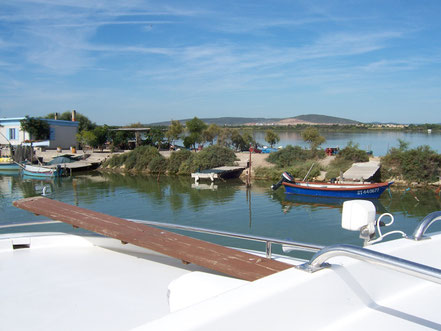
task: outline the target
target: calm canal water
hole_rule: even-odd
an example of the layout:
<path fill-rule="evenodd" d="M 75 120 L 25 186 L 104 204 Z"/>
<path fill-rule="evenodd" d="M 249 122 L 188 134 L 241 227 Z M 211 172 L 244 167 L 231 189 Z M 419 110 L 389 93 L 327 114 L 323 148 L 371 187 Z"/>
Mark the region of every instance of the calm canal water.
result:
<path fill-rule="evenodd" d="M 343 148 L 351 141 L 359 145 L 360 149 L 372 151 L 375 156 L 385 156 L 390 148 L 399 146 L 398 139 L 408 142 L 411 149 L 423 145 L 429 145 L 436 153 L 441 153 L 441 133 L 425 133 L 390 131 L 383 131 L 371 132 L 365 132 L 352 133 L 344 132 L 322 132 L 321 134 L 326 138 L 326 142 L 321 146 L 322 148 L 331 147 L 338 147 Z M 299 145 L 304 147 L 309 146 L 303 140 L 300 132 L 286 131 L 277 132 L 280 138 L 280 142 L 276 145 L 281 146 L 285 146 L 289 144 L 294 145 Z M 260 131 L 255 133 L 255 137 L 256 141 L 263 145 L 268 145 L 265 141 L 265 131 Z"/>
<path fill-rule="evenodd" d="M 172 223 L 233 232 L 328 245 L 338 243 L 362 244 L 357 233 L 344 230 L 340 228 L 341 210 L 341 202 L 334 200 L 313 200 L 285 195 L 283 189 L 273 192 L 270 188 L 272 182 L 264 181 L 255 182 L 249 190 L 241 180 L 221 182 L 212 187 L 206 184 L 196 188 L 190 178 L 174 177 L 161 177 L 158 182 L 156 177 L 109 174 L 95 172 L 51 181 L 45 181 L 4 175 L 0 177 L 1 204 L 0 209 L 0 226 L 10 224 L 44 220 L 42 218 L 12 206 L 12 201 L 26 197 L 41 195 L 44 187 L 50 198 L 93 210 L 124 218 Z M 376 203 L 378 213 L 391 212 L 395 217 L 395 223 L 390 229 L 401 229 L 410 235 L 421 219 L 430 212 L 441 209 L 440 197 L 432 190 L 413 190 L 396 189 L 384 193 Z M 0 233 L 40 231 L 64 231 L 80 233 L 85 232 L 63 224 L 53 224 L 24 227 L 0 228 Z M 263 250 L 263 244 L 240 243 L 244 247 Z M 216 240 L 212 238 L 202 238 L 225 244 L 238 244 L 229 239 Z M 440 230 L 441 226 L 437 225 L 432 228 Z"/>

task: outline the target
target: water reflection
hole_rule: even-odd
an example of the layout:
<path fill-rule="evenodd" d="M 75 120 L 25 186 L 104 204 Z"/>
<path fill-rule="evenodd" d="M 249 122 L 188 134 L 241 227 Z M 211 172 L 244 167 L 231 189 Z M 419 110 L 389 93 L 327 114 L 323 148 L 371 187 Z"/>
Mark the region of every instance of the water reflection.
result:
<path fill-rule="evenodd" d="M 409 189 L 404 187 L 391 190 L 387 195 L 386 193 L 379 199 L 370 199 L 374 204 L 378 213 L 401 213 L 413 217 L 423 217 L 436 210 L 441 210 L 441 202 L 440 195 L 436 193 L 433 189 L 412 189 L 412 193 L 409 193 Z M 294 207 L 308 208 L 312 211 L 320 209 L 342 209 L 343 202 L 348 199 L 320 197 L 316 197 L 288 194 L 276 195 L 273 197 L 280 202 L 283 213 L 289 213 Z"/>
<path fill-rule="evenodd" d="M 351 141 L 359 146 L 362 150 L 373 151 L 374 156 L 382 156 L 386 155 L 389 149 L 393 147 L 398 147 L 398 138 L 409 143 L 409 148 L 415 148 L 426 144 L 439 153 L 441 153 L 441 134 L 437 133 L 428 134 L 424 132 L 387 131 L 381 129 L 380 131 L 352 132 L 331 132 L 321 131 L 320 133 L 325 137 L 326 141 L 322 147 L 338 147 L 343 148 Z M 282 131 L 277 131 L 280 138 L 278 145 L 284 146 L 289 145 L 299 145 L 307 148 L 308 144 L 304 142 L 301 136 L 301 132 L 293 131 Z M 256 131 L 254 134 L 256 141 L 266 146 L 264 131 Z"/>
<path fill-rule="evenodd" d="M 162 177 L 158 180 L 157 176 L 149 176 L 127 175 L 107 173 L 103 174 L 97 172 L 89 174 L 52 180 L 37 179 L 30 177 L 22 177 L 15 175 L 0 175 L 0 193 L 3 201 L 8 200 L 12 202 L 11 198 L 24 198 L 42 195 L 44 190 L 48 196 L 64 201 L 67 195 L 74 199 L 74 205 L 92 205 L 103 199 L 115 198 L 120 200 L 117 204 L 124 204 L 125 200 L 137 194 L 137 199 L 148 199 L 153 204 L 178 212 L 188 208 L 195 212 L 201 211 L 209 205 L 220 206 L 226 205 L 239 198 L 238 194 L 244 194 L 242 204 L 251 211 L 252 194 L 265 195 L 271 200 L 279 203 L 281 211 L 286 214 L 291 212 L 293 208 L 307 208 L 311 211 L 316 211 L 322 209 L 336 209 L 341 210 L 344 199 L 305 196 L 297 195 L 285 195 L 282 189 L 274 192 L 269 189 L 270 183 L 266 181 L 256 181 L 249 191 L 242 180 L 231 180 L 223 182 L 194 184 L 192 180 L 186 177 L 177 176 L 173 177 Z M 397 188 L 391 191 L 390 195 L 385 193 L 381 198 L 372 200 L 379 213 L 400 213 L 414 217 L 422 217 L 436 210 L 441 210 L 440 195 L 430 189 L 413 189 Z"/>
<path fill-rule="evenodd" d="M 425 216 L 434 211 L 441 210 L 441 205 L 440 196 L 432 189 L 412 189 L 413 193 L 414 194 L 410 194 L 405 188 L 401 188 L 403 189 L 393 191 L 393 197 L 390 202 L 389 207 L 391 213 L 396 212 L 400 212 L 406 215 L 413 217 L 417 217 L 421 218 Z"/>
<path fill-rule="evenodd" d="M 317 197 L 298 195 L 291 194 L 287 194 L 281 202 L 283 212 L 288 213 L 291 209 L 299 206 L 304 207 L 308 207 L 313 211 L 317 209 L 324 208 L 330 208 L 342 210 L 343 205 L 344 201 L 347 201 L 348 199 L 333 198 L 327 197 Z M 369 201 L 371 201 L 375 206 L 378 213 L 385 213 L 389 212 L 379 199 L 373 199 Z"/>
<path fill-rule="evenodd" d="M 22 178 L 18 176 L 0 176 L 0 191 L 1 197 L 0 224 L 16 223 L 43 219 L 11 206 L 13 201 L 25 197 L 41 195 L 45 186 L 49 198 L 119 217 L 179 224 L 233 232 L 308 242 L 326 245 L 337 243 L 361 244 L 358 234 L 341 229 L 340 225 L 342 205 L 342 200 L 289 195 L 280 190 L 275 192 L 270 189 L 271 181 L 255 181 L 250 189 L 240 180 L 213 183 L 203 182 L 196 188 L 192 179 L 185 177 L 167 177 L 141 176 L 114 174 L 101 174 L 97 172 L 50 181 Z M 412 189 L 412 194 L 403 188 L 395 188 L 390 195 L 385 194 L 379 199 L 374 201 L 378 213 L 390 212 L 397 218 L 393 226 L 410 234 L 423 217 L 436 210 L 441 210 L 440 197 L 432 190 L 420 190 Z M 73 231 L 67 225 L 59 225 L 52 228 L 43 227 L 37 231 Z M 237 244 L 226 240 L 222 244 Z"/>
<path fill-rule="evenodd" d="M 36 179 L 32 177 L 22 176 L 17 175 L 19 174 L 10 174 L 6 175 L 2 174 L 4 175 L 0 175 L 0 192 L 2 195 L 2 197 L 11 196 L 18 196 L 21 198 L 26 198 L 41 195 L 45 192 L 49 193 L 54 191 L 61 187 L 61 180 L 59 179 L 49 180 L 51 179 Z"/>
<path fill-rule="evenodd" d="M 184 208 L 190 208 L 195 211 L 203 209 L 206 205 L 213 204 L 220 205 L 225 204 L 234 199 L 235 194 L 243 184 L 239 179 L 221 183 L 221 185 L 207 184 L 203 183 L 196 187 L 189 178 L 180 176 L 162 177 L 158 180 L 157 176 L 124 175 L 109 173 L 104 174 L 76 176 L 73 181 L 76 199 L 78 202 L 93 203 L 97 199 L 113 194 L 118 191 L 122 198 L 129 194 L 128 191 L 132 194 L 135 192 L 141 196 L 146 196 L 152 202 L 157 205 L 176 211 L 182 210 Z"/>

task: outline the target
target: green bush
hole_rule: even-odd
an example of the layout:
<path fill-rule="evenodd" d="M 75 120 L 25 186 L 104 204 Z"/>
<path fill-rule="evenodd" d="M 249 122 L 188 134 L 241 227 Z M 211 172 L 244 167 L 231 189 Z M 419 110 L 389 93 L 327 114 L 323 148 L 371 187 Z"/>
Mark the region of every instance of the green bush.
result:
<path fill-rule="evenodd" d="M 311 151 L 302 149 L 300 146 L 287 145 L 286 147 L 276 152 L 270 153 L 267 160 L 271 163 L 276 164 L 278 167 L 283 168 L 287 167 L 303 162 L 312 157 Z"/>
<path fill-rule="evenodd" d="M 113 168 L 125 166 L 123 167 L 127 170 L 131 170 L 142 171 L 149 170 L 149 165 L 152 160 L 158 158 L 164 158 L 157 149 L 151 146 L 141 146 L 136 148 L 132 151 L 121 155 L 116 155 L 107 160 L 103 165 L 109 167 Z"/>
<path fill-rule="evenodd" d="M 293 177 L 298 179 L 303 180 L 314 162 L 314 160 L 309 160 L 294 166 L 282 168 L 273 168 L 259 167 L 255 169 L 254 174 L 255 178 L 262 178 L 274 180 L 279 180 L 283 172 L 286 171 L 290 173 Z M 306 180 L 310 180 L 315 177 L 318 177 L 322 168 L 319 164 L 315 164 L 310 171 Z"/>
<path fill-rule="evenodd" d="M 201 170 L 208 169 L 221 166 L 229 165 L 233 165 L 236 160 L 236 156 L 234 152 L 230 149 L 222 146 L 212 145 L 204 149 L 196 154 L 193 160 L 193 170 Z"/>
<path fill-rule="evenodd" d="M 336 159 L 342 159 L 354 162 L 368 162 L 369 160 L 369 156 L 367 152 L 358 148 L 358 144 L 354 144 L 350 141 L 347 146 L 339 151 L 336 157 Z"/>
<path fill-rule="evenodd" d="M 440 173 L 441 165 L 441 155 L 432 150 L 429 146 L 426 145 L 417 147 L 418 148 L 408 150 L 406 145 L 401 145 L 400 148 L 392 148 L 385 157 L 382 158 L 382 176 L 390 178 L 400 178 L 406 181 L 412 181 L 426 183 L 436 182 Z"/>
<path fill-rule="evenodd" d="M 272 168 L 264 167 L 258 167 L 254 169 L 254 177 L 257 179 L 269 179 L 277 181 L 280 180 L 282 172 L 285 171 L 279 168 L 275 168 L 271 167 Z"/>
<path fill-rule="evenodd" d="M 369 154 L 365 151 L 358 148 L 358 144 L 354 144 L 351 140 L 345 148 L 341 149 L 336 156 L 336 157 L 327 167 L 326 172 L 326 178 L 329 179 L 338 177 L 352 166 L 353 163 L 358 162 L 365 162 L 369 161 Z"/>
<path fill-rule="evenodd" d="M 106 160 L 103 164 L 103 167 L 107 167 L 114 168 L 122 166 L 127 158 L 128 154 L 127 153 L 123 153 L 125 154 L 114 155 Z"/>
<path fill-rule="evenodd" d="M 187 175 L 191 174 L 194 170 L 193 162 L 193 158 L 190 158 L 182 162 L 177 173 L 179 175 Z"/>
<path fill-rule="evenodd" d="M 147 154 L 140 154 L 135 157 L 137 158 L 130 158 L 126 161 L 131 162 L 129 161 L 134 162 L 130 167 L 128 166 L 126 167 L 130 170 L 133 169 L 137 171 L 143 171 L 148 169 L 149 165 L 150 162 L 154 159 L 160 156 L 155 156 Z"/>
<path fill-rule="evenodd" d="M 134 151 L 130 152 L 123 164 L 125 168 L 125 169 L 129 170 L 134 168 L 136 164 L 137 160 L 137 156 L 134 152 L 133 154 Z"/>
<path fill-rule="evenodd" d="M 408 150 L 409 144 L 399 139 L 399 148 L 394 147 L 389 150 L 386 156 L 382 157 L 381 161 L 382 165 L 381 172 L 382 177 L 387 178 L 399 178 L 403 179 L 401 168 L 401 164 L 403 160 L 405 154 Z"/>
<path fill-rule="evenodd" d="M 311 167 L 314 162 L 313 160 L 309 160 L 307 161 L 302 163 L 296 166 L 291 170 L 294 172 L 289 172 L 297 178 L 303 179 L 308 173 L 308 176 L 305 180 L 310 180 L 315 177 L 317 177 L 320 175 L 320 171 L 323 170 L 322 166 L 316 163 L 314 165 L 311 169 Z M 309 170 L 310 170 L 309 175 L 308 172 Z"/>
<path fill-rule="evenodd" d="M 169 160 L 160 155 L 154 158 L 149 162 L 148 167 L 149 171 L 152 173 L 164 173 L 166 172 L 169 161 Z"/>
<path fill-rule="evenodd" d="M 335 158 L 328 166 L 326 170 L 326 179 L 329 179 L 338 177 L 352 166 L 353 162 L 344 158 Z"/>
<path fill-rule="evenodd" d="M 190 151 L 185 149 L 177 151 L 171 153 L 168 165 L 168 169 L 169 173 L 173 174 L 177 174 L 179 171 L 183 162 L 188 160 L 192 161 L 194 155 L 195 154 Z"/>

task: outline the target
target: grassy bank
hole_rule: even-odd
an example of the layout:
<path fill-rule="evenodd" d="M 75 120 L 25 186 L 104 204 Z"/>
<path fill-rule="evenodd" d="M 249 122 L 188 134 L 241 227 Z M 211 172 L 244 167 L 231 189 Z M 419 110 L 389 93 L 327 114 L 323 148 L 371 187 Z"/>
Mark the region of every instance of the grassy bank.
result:
<path fill-rule="evenodd" d="M 101 169 L 122 172 L 138 172 L 156 174 L 188 175 L 193 172 L 225 165 L 233 165 L 238 160 L 235 154 L 231 149 L 214 145 L 208 147 L 197 153 L 187 150 L 173 151 L 167 159 L 156 148 L 149 146 L 139 147 L 130 152 L 111 157 L 103 164 Z M 296 179 L 303 179 L 308 174 L 307 179 L 319 178 L 327 180 L 338 177 L 352 166 L 356 162 L 365 162 L 369 160 L 369 154 L 359 148 L 351 143 L 341 150 L 328 165 L 324 150 L 305 150 L 298 146 L 288 146 L 267 156 L 266 161 L 261 153 L 258 158 L 263 165 L 257 166 L 253 163 L 252 176 L 256 179 L 263 179 L 278 180 L 284 171 L 289 171 Z M 424 185 L 437 182 L 441 173 L 441 156 L 426 146 L 421 146 L 414 149 L 408 149 L 406 144 L 401 143 L 400 147 L 391 149 L 387 155 L 381 159 L 381 176 L 378 180 L 385 181 L 394 180 L 405 185 L 417 184 Z"/>
<path fill-rule="evenodd" d="M 168 174 L 188 175 L 193 172 L 200 170 L 208 169 L 225 165 L 233 165 L 236 160 L 235 153 L 230 149 L 218 146 L 210 146 L 197 153 L 187 150 L 183 150 L 172 152 L 169 158 L 165 158 L 155 147 L 149 146 L 141 146 L 127 153 L 116 155 L 103 162 L 102 169 L 127 172 L 139 172 L 155 174 L 163 173 Z"/>

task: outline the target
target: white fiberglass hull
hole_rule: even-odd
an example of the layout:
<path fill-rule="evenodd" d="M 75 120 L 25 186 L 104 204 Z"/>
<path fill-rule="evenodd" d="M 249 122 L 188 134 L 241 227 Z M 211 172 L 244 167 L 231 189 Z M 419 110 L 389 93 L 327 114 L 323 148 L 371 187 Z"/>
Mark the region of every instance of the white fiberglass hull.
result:
<path fill-rule="evenodd" d="M 138 330 L 171 330 L 180 325 L 179 330 L 367 330 L 425 330 L 432 329 L 441 330 L 441 317 L 439 303 L 441 296 L 441 285 L 368 263 L 357 261 L 344 257 L 334 257 L 329 262 L 333 265 L 329 268 L 312 273 L 292 268 L 234 289 L 212 299 L 179 311 L 137 329 Z M 440 269 L 441 233 L 427 240 L 417 241 L 402 239 L 383 243 L 368 248 L 435 267 Z"/>
<path fill-rule="evenodd" d="M 441 329 L 441 316 L 438 303 L 441 296 L 441 285 L 377 266 L 343 257 L 332 258 L 330 268 L 311 273 L 294 268 L 251 282 L 216 275 L 194 265 L 184 265 L 181 261 L 111 239 L 96 237 L 91 238 L 59 234 L 17 234 L 0 237 L 0 280 L 3 285 L 0 307 L 1 329 L 10 330 L 185 330 L 321 330 L 400 330 Z M 417 241 L 402 239 L 371 246 L 370 249 L 440 268 L 441 234 L 427 240 Z"/>
<path fill-rule="evenodd" d="M 0 239 L 0 282 L 2 286 L 2 299 L 0 305 L 0 330 L 128 330 L 169 313 L 167 294 L 167 287 L 171 281 L 193 270 L 202 269 L 194 265 L 185 265 L 180 261 L 129 245 L 122 245 L 118 240 L 95 237 L 82 237 L 62 234 L 34 235 L 18 234 L 14 239 Z M 12 249 L 13 242 L 16 248 Z"/>

